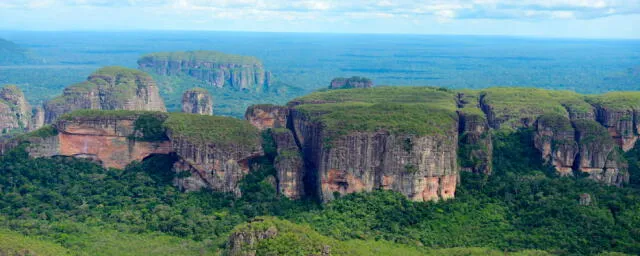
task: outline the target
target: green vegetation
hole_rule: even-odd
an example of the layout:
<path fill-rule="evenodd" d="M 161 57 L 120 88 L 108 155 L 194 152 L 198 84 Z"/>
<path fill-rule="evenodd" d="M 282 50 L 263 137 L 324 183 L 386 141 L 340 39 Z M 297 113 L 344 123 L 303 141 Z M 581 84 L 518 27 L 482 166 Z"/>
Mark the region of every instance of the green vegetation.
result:
<path fill-rule="evenodd" d="M 587 97 L 587 101 L 595 105 L 598 105 L 608 109 L 615 110 L 628 110 L 632 109 L 636 110 L 640 109 L 640 92 L 636 91 L 616 91 L 594 96 Z"/>
<path fill-rule="evenodd" d="M 144 255 L 165 253 L 169 255 L 217 254 L 224 250 L 229 235 L 235 230 L 243 230 L 254 224 L 242 224 L 257 216 L 274 216 L 279 219 L 266 217 L 268 223 L 278 226 L 279 234 L 276 238 L 259 242 L 256 246 L 259 255 L 275 252 L 316 252 L 320 245 L 330 245 L 333 255 L 389 255 L 392 251 L 410 255 L 505 255 L 546 255 L 544 251 L 564 255 L 594 255 L 605 252 L 622 252 L 634 255 L 640 254 L 640 219 L 636 216 L 640 208 L 640 194 L 635 187 L 623 188 L 603 186 L 584 178 L 558 178 L 552 168 L 542 165 L 537 151 L 530 145 L 531 131 L 522 130 L 515 132 L 497 132 L 494 137 L 494 170 L 492 176 L 464 173 L 454 200 L 419 203 L 409 201 L 400 194 L 388 191 L 345 195 L 323 206 L 309 201 L 292 201 L 278 196 L 272 182 L 275 173 L 269 156 L 254 160 L 253 170 L 241 181 L 242 197 L 208 191 L 181 193 L 171 183 L 176 174 L 170 168 L 177 159 L 173 156 L 154 155 L 141 163 L 133 163 L 124 170 L 105 169 L 89 162 L 69 158 L 29 159 L 24 151 L 17 149 L 0 158 L 0 228 L 18 231 L 29 238 L 57 244 L 77 255 Z M 637 151 L 628 152 L 632 182 L 637 185 Z M 594 200 L 590 206 L 579 205 L 579 195 L 588 192 Z M 265 151 L 274 151 L 273 143 L 265 139 Z"/>
<path fill-rule="evenodd" d="M 254 149 L 258 149 L 260 140 L 260 131 L 244 120 L 240 120 L 235 118 L 215 116 L 208 116 L 180 113 L 170 113 L 164 124 L 171 134 L 171 137 L 178 137 L 185 138 L 196 144 L 207 143 L 223 146 L 234 145 L 238 145 L 248 147 Z"/>
<path fill-rule="evenodd" d="M 185 61 L 206 62 L 230 64 L 247 65 L 261 65 L 261 62 L 257 58 L 250 56 L 233 55 L 215 51 L 187 51 L 185 52 L 165 52 L 153 53 L 142 56 L 137 63 L 141 63 L 159 61 Z"/>
<path fill-rule="evenodd" d="M 404 87 L 379 86 L 369 89 L 355 89 L 335 90 L 316 92 L 297 98 L 291 101 L 304 104 L 308 103 L 310 104 L 326 102 L 330 103 L 335 102 L 353 102 L 376 103 L 424 103 L 446 109 L 455 110 L 456 107 L 454 91 L 448 90 L 444 88 L 432 87 Z"/>
<path fill-rule="evenodd" d="M 501 123 L 507 125 L 500 128 L 513 128 L 522 127 L 519 123 L 522 119 L 527 118 L 531 121 L 535 121 L 536 117 L 545 114 L 555 114 L 569 117 L 569 111 L 578 114 L 585 114 L 590 112 L 593 107 L 584 100 L 584 96 L 571 91 L 549 90 L 534 88 L 497 87 L 482 90 L 480 96 L 482 97 L 483 103 L 491 106 L 497 120 Z"/>
<path fill-rule="evenodd" d="M 60 245 L 50 241 L 46 241 L 25 236 L 19 233 L 11 231 L 0 229 L 0 255 L 32 255 L 57 256 L 70 255 L 69 251 Z"/>
<path fill-rule="evenodd" d="M 40 62 L 35 59 L 33 54 L 27 50 L 21 47 L 10 41 L 0 38 L 0 65 L 10 65 L 33 64 L 39 64 Z"/>
<path fill-rule="evenodd" d="M 63 120 L 85 120 L 108 119 L 126 119 L 133 120 L 137 119 L 140 115 L 151 115 L 161 119 L 165 119 L 168 113 L 149 111 L 144 111 L 122 110 L 105 110 L 85 109 L 81 109 L 63 115 L 58 119 Z"/>
<path fill-rule="evenodd" d="M 145 141 L 156 141 L 167 140 L 167 137 L 165 129 L 163 126 L 163 124 L 167 116 L 163 114 L 161 115 L 157 114 L 145 113 L 138 116 L 138 117 L 134 122 L 134 129 L 136 132 L 137 137 L 134 139 Z M 141 136 L 137 134 L 141 134 Z"/>
<path fill-rule="evenodd" d="M 314 104 L 301 105 L 296 108 L 313 117 L 315 121 L 322 122 L 326 130 L 336 136 L 347 134 L 353 131 L 371 132 L 375 131 L 386 130 L 395 134 L 411 134 L 417 136 L 440 134 L 449 134 L 457 131 L 455 129 L 457 117 L 454 112 L 427 104 L 408 104 L 386 103 L 374 104 L 354 102 L 350 103 Z"/>

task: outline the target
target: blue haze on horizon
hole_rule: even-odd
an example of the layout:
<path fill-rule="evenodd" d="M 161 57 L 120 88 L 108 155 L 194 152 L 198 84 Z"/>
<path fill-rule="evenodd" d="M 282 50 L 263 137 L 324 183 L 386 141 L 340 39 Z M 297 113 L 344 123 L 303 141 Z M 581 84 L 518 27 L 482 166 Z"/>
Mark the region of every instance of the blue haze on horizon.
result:
<path fill-rule="evenodd" d="M 355 1 L 323 0 L 312 1 L 302 0 L 0 0 L 0 30 L 71 31 L 181 30 L 344 33 L 438 34 L 457 35 L 498 35 L 548 37 L 640 39 L 640 0 L 392 0 L 359 0 Z"/>

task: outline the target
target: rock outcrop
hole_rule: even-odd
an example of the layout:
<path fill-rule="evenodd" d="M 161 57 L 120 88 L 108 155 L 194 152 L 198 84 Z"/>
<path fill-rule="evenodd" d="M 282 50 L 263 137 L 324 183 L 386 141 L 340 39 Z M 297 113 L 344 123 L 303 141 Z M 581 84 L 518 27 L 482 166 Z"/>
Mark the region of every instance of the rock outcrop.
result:
<path fill-rule="evenodd" d="M 304 181 L 305 170 L 304 169 L 304 161 L 297 145 L 293 134 L 289 129 L 277 128 L 276 129 L 272 129 L 270 133 L 276 147 L 277 154 L 274 160 L 274 166 L 276 170 L 277 185 L 277 189 L 280 194 L 292 199 L 299 199 L 303 197 L 305 192 Z"/>
<path fill-rule="evenodd" d="M 573 122 L 576 130 L 576 135 L 579 145 L 579 151 L 575 166 L 578 171 L 589 174 L 590 178 L 601 183 L 620 186 L 629 182 L 629 175 L 626 162 L 614 141 L 609 135 L 606 129 L 595 121 L 587 120 L 578 120 Z"/>
<path fill-rule="evenodd" d="M 31 131 L 36 130 L 44 126 L 45 124 L 45 112 L 42 106 L 38 106 L 34 108 L 32 112 L 33 114 L 31 122 L 30 129 Z"/>
<path fill-rule="evenodd" d="M 62 96 L 57 97 L 49 101 L 44 104 L 45 116 L 45 123 L 52 123 L 59 117 L 64 114 L 80 109 L 115 110 L 135 110 L 158 111 L 166 111 L 164 103 L 159 94 L 159 90 L 152 78 L 147 74 L 137 70 L 119 67 L 106 67 L 98 70 L 88 77 L 87 81 L 67 87 L 64 91 Z"/>
<path fill-rule="evenodd" d="M 558 115 L 542 115 L 537 121 L 536 126 L 536 131 L 534 134 L 534 146 L 541 152 L 543 160 L 547 163 L 553 165 L 558 173 L 562 176 L 574 175 L 572 174 L 575 162 L 580 150 L 575 131 L 570 120 L 566 117 Z"/>
<path fill-rule="evenodd" d="M 213 115 L 213 98 L 206 89 L 198 88 L 194 88 L 184 92 L 182 99 L 182 112 L 186 113 L 190 113 L 204 115 Z"/>
<path fill-rule="evenodd" d="M 31 125 L 32 111 L 22 91 L 14 85 L 7 85 L 0 89 L 0 135 L 18 132 L 28 131 Z"/>
<path fill-rule="evenodd" d="M 534 145 L 541 153 L 544 161 L 554 166 L 557 172 L 562 176 L 574 175 L 574 173 L 585 173 L 592 179 L 604 184 L 620 186 L 628 181 L 629 177 L 626 160 L 622 157 L 621 151 L 607 132 L 606 128 L 594 121 L 584 119 L 571 121 L 566 117 L 555 115 L 543 115 L 536 121 L 536 131 L 534 135 Z"/>
<path fill-rule="evenodd" d="M 355 77 L 347 78 L 334 78 L 331 82 L 329 88 L 330 89 L 340 89 L 361 88 L 370 88 L 374 86 L 373 81 L 370 79 L 363 77 L 353 76 Z"/>
<path fill-rule="evenodd" d="M 262 91 L 271 84 L 271 73 L 265 70 L 262 63 L 256 58 L 247 56 L 234 55 L 211 51 L 192 51 L 188 52 L 175 52 L 155 53 L 143 56 L 138 61 L 139 69 L 149 72 L 164 76 L 171 76 L 184 75 L 189 76 L 206 83 L 214 87 L 223 87 L 227 86 L 237 90 L 241 90 Z"/>
<path fill-rule="evenodd" d="M 232 192 L 240 196 L 239 182 L 249 171 L 250 160 L 262 154 L 259 132 L 247 122 L 227 117 L 204 116 L 191 114 L 138 111 L 115 111 L 81 110 L 60 117 L 53 126 L 47 126 L 33 132 L 0 143 L 0 154 L 24 142 L 29 142 L 26 148 L 31 157 L 67 156 L 88 159 L 107 167 L 124 169 L 132 161 L 140 161 L 153 154 L 176 154 L 178 160 L 173 167 L 178 174 L 174 183 L 186 191 L 193 191 L 206 188 L 222 192 Z"/>
<path fill-rule="evenodd" d="M 178 177 L 174 183 L 186 191 L 195 191 L 205 188 L 223 192 L 231 192 L 237 195 L 241 195 L 239 181 L 249 172 L 251 160 L 262 155 L 261 138 L 258 130 L 251 126 L 248 122 L 226 117 L 208 116 L 176 113 L 171 115 L 165 122 L 168 136 L 174 151 L 181 159 L 174 166 L 175 171 L 179 173 L 188 173 L 187 177 Z"/>
<path fill-rule="evenodd" d="M 488 123 L 484 114 L 479 108 L 477 94 L 466 92 L 459 92 L 456 99 L 458 110 L 457 110 L 459 122 L 458 128 L 459 132 L 459 144 L 458 153 L 461 170 L 477 173 L 491 174 L 493 157 L 493 145 L 491 132 Z"/>
<path fill-rule="evenodd" d="M 595 106 L 596 112 L 596 120 L 608 129 L 610 134 L 622 148 L 625 151 L 632 149 L 640 137 L 640 100 L 638 100 L 640 93 L 636 92 L 613 92 L 600 95 L 588 100 Z"/>
<path fill-rule="evenodd" d="M 245 118 L 253 125 L 259 129 L 264 130 L 270 128 L 286 128 L 288 120 L 289 113 L 289 109 L 287 107 L 272 105 L 251 105 L 247 110 L 245 114 Z"/>

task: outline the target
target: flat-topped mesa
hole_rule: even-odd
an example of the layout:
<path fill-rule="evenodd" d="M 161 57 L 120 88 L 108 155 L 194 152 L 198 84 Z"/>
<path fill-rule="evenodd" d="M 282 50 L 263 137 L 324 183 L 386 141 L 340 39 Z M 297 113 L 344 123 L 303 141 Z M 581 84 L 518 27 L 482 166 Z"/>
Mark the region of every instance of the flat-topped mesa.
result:
<path fill-rule="evenodd" d="M 207 116 L 179 113 L 172 113 L 164 123 L 174 151 L 181 159 L 173 165 L 177 173 L 190 173 L 186 176 L 179 175 L 174 183 L 186 191 L 196 191 L 206 187 L 215 191 L 230 192 L 240 196 L 239 182 L 249 171 L 249 165 L 251 160 L 262 155 L 262 151 L 260 131 L 247 122 L 229 117 Z"/>
<path fill-rule="evenodd" d="M 23 132 L 29 130 L 31 126 L 32 111 L 22 91 L 16 85 L 6 85 L 0 89 L 0 135 L 2 135 L 17 132 Z"/>
<path fill-rule="evenodd" d="M 587 98 L 588 101 L 596 107 L 596 117 L 597 121 L 607 128 L 610 134 L 622 148 L 625 151 L 632 149 L 640 136 L 640 92 L 612 92 Z"/>
<path fill-rule="evenodd" d="M 165 112 L 166 108 L 162 99 L 159 94 L 159 90 L 152 78 L 147 74 L 138 70 L 120 67 L 106 67 L 98 70 L 88 77 L 87 81 L 66 87 L 62 95 L 49 101 L 44 104 L 45 114 L 45 123 L 53 123 L 57 118 L 64 114 L 80 109 L 113 110 L 130 110 L 161 111 Z"/>
<path fill-rule="evenodd" d="M 205 89 L 199 88 L 194 88 L 188 90 L 184 92 L 182 99 L 182 112 L 186 113 L 190 113 L 204 115 L 213 115 L 213 99 L 209 92 Z"/>
<path fill-rule="evenodd" d="M 480 106 L 486 115 L 490 127 L 494 129 L 513 129 L 533 127 L 538 117 L 544 114 L 555 114 L 565 116 L 573 120 L 578 119 L 595 119 L 594 110 L 592 106 L 584 100 L 584 96 L 570 91 L 549 90 L 532 88 L 495 87 L 481 90 L 480 95 Z"/>
<path fill-rule="evenodd" d="M 189 51 L 187 52 L 168 52 L 154 53 L 143 56 L 138 61 L 139 69 L 160 75 L 165 76 L 187 75 L 215 87 L 223 87 L 227 86 L 239 90 L 262 91 L 271 84 L 271 73 L 265 70 L 261 61 L 254 57 L 228 54 L 212 51 Z"/>
<path fill-rule="evenodd" d="M 247 120 L 258 129 L 263 130 L 271 128 L 285 128 L 287 127 L 289 112 L 289 108 L 284 106 L 279 106 L 267 104 L 260 105 L 253 105 L 246 109 L 245 118 Z"/>
<path fill-rule="evenodd" d="M 59 118 L 53 126 L 48 126 L 16 138 L 16 140 L 30 142 L 27 149 L 31 157 L 67 156 L 90 159 L 106 167 L 123 168 L 133 161 L 140 161 L 151 154 L 165 154 L 172 151 L 171 145 L 166 138 L 163 133 L 151 130 L 145 128 L 148 119 L 158 120 L 157 123 L 166 118 L 166 114 L 158 112 L 114 111 L 81 110 L 68 114 L 66 114 Z M 146 121 L 141 124 L 139 120 Z M 52 132 L 42 132 L 52 130 Z"/>
<path fill-rule="evenodd" d="M 458 177 L 457 154 L 458 137 L 456 107 L 453 92 L 430 87 L 414 88 L 401 88 L 379 87 L 374 90 L 352 89 L 318 92 L 295 100 L 290 115 L 293 130 L 297 140 L 301 146 L 305 163 L 307 186 L 316 186 L 305 191 L 314 191 L 324 201 L 333 199 L 336 195 L 369 191 L 380 188 L 400 192 L 415 201 L 423 201 L 447 199 L 454 197 Z M 317 104 L 319 102 L 335 102 L 340 100 L 344 102 Z M 424 103 L 424 99 L 431 99 L 429 104 Z"/>
<path fill-rule="evenodd" d="M 374 85 L 372 80 L 364 77 L 352 76 L 354 77 L 348 78 L 341 78 L 343 77 L 333 79 L 330 84 L 329 89 L 341 89 L 364 88 L 370 88 Z"/>

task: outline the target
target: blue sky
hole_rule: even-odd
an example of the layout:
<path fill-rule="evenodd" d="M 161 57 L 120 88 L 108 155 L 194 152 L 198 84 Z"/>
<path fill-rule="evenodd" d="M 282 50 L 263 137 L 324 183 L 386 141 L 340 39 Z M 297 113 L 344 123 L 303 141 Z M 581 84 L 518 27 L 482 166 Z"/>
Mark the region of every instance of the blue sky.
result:
<path fill-rule="evenodd" d="M 539 36 L 548 37 L 609 38 L 640 38 L 640 0 L 360 0 L 354 1 L 340 0 L 157 0 L 0 0 L 0 30 L 208 30 L 296 32 L 371 33 L 452 34 Z"/>

